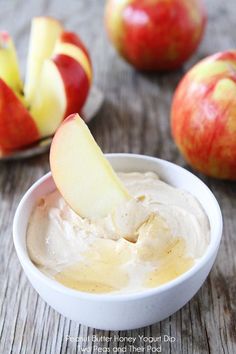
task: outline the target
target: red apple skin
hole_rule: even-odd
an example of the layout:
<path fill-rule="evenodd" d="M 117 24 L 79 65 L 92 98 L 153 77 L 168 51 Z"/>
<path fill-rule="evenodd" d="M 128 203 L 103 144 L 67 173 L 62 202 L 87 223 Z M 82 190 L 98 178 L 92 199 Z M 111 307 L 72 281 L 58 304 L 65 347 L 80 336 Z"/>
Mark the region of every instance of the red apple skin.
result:
<path fill-rule="evenodd" d="M 80 63 L 71 57 L 63 54 L 58 54 L 52 58 L 60 73 L 64 83 L 67 100 L 67 105 L 65 113 L 65 117 L 71 114 L 76 112 L 80 112 L 87 98 L 90 87 L 90 83 L 88 77 Z"/>
<path fill-rule="evenodd" d="M 91 65 L 91 59 L 89 53 L 87 49 L 80 38 L 76 33 L 67 31 L 64 31 L 60 36 L 59 41 L 63 43 L 67 43 L 72 44 L 78 47 L 83 51 L 87 58 L 90 64 L 91 67 L 92 63 Z"/>
<path fill-rule="evenodd" d="M 109 37 L 122 57 L 139 70 L 152 71 L 162 71 L 175 69 L 181 66 L 194 52 L 197 48 L 202 38 L 204 31 L 207 17 L 206 12 L 201 0 L 126 0 L 126 5 L 121 5 L 121 0 L 108 0 L 105 12 L 105 22 Z"/>
<path fill-rule="evenodd" d="M 171 124 L 172 134 L 178 147 L 189 164 L 206 175 L 222 179 L 236 180 L 236 51 L 227 51 L 208 57 L 196 65 L 187 73 L 179 84 L 173 98 L 171 114 Z"/>
<path fill-rule="evenodd" d="M 31 116 L 27 110 L 9 86 L 0 78 L 0 147 L 1 153 L 6 154 L 10 152 L 24 147 L 35 142 L 40 138 L 38 130 Z"/>

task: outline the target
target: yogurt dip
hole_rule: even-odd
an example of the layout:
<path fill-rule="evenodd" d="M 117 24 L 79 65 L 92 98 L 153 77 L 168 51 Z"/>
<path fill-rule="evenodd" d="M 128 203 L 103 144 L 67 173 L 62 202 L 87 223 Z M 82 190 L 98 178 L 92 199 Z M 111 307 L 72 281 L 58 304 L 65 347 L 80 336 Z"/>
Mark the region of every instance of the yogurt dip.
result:
<path fill-rule="evenodd" d="M 82 291 L 94 293 L 120 293 L 140 291 L 163 284 L 177 277 L 192 267 L 204 253 L 209 243 L 210 233 L 208 218 L 197 200 L 187 192 L 173 187 L 161 181 L 155 173 L 151 172 L 142 173 L 134 172 L 117 174 L 131 195 L 134 199 L 121 206 L 101 220 L 88 220 L 77 215 L 66 203 L 57 190 L 40 199 L 32 213 L 27 230 L 27 247 L 31 259 L 42 272 L 68 287 Z"/>

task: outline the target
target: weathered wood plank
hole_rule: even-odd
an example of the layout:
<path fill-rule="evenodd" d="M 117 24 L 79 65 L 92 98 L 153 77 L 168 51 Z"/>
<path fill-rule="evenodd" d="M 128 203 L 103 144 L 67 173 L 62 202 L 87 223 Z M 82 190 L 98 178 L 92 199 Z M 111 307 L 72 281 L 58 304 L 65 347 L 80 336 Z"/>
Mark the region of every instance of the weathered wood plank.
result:
<path fill-rule="evenodd" d="M 195 297 L 185 307 L 169 318 L 152 326 L 133 331 L 115 332 L 100 331 L 85 327 L 66 319 L 47 306 L 37 295 L 31 287 L 21 269 L 14 250 L 11 234 L 14 212 L 22 195 L 32 183 L 49 170 L 48 159 L 46 155 L 25 161 L 0 164 L 0 262 L 1 266 L 0 281 L 0 353 L 41 353 L 82 353 L 99 353 L 99 349 L 107 348 L 114 353 L 117 347 L 131 353 L 128 338 L 123 342 L 121 337 L 130 337 L 134 339 L 136 348 L 140 347 L 148 354 L 148 344 L 144 337 L 172 336 L 176 338 L 175 343 L 162 342 L 162 353 L 236 353 L 236 259 L 235 255 L 236 245 L 236 183 L 219 182 L 200 176 L 209 186 L 215 194 L 221 205 L 224 216 L 224 236 L 216 263 L 207 281 Z M 136 72 L 120 59 L 109 44 L 103 29 L 103 2 L 94 0 L 46 1 L 0 0 L 0 27 L 9 30 L 15 39 L 20 55 L 21 64 L 25 66 L 30 17 L 41 14 L 53 15 L 63 20 L 68 29 L 79 31 L 90 49 L 94 65 L 95 83 L 105 94 L 106 100 L 99 114 L 90 126 L 93 134 L 105 152 L 128 152 L 148 154 L 170 160 L 188 168 L 179 154 L 171 139 L 169 127 L 169 110 L 173 91 L 184 72 L 197 60 L 216 51 L 234 47 L 236 42 L 235 22 L 236 8 L 234 1 L 207 0 L 209 15 L 209 24 L 205 38 L 197 54 L 185 65 L 183 69 L 173 73 L 157 75 L 146 75 Z M 153 348 L 158 348 L 159 342 L 151 344 Z M 104 336 L 112 339 L 106 343 Z M 98 341 L 92 341 L 93 334 Z"/>

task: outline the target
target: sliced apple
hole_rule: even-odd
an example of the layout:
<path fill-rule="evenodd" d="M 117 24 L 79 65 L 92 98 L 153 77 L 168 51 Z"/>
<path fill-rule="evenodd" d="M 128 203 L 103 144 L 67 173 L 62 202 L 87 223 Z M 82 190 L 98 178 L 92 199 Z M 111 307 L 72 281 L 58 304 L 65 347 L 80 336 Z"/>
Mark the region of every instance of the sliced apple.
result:
<path fill-rule="evenodd" d="M 61 54 L 68 55 L 73 58 L 80 63 L 83 68 L 85 71 L 89 79 L 90 82 L 92 78 L 92 71 L 91 62 L 87 51 L 80 39 L 79 36 L 72 32 L 63 32 L 56 42 L 55 47 L 53 53 L 56 54 Z"/>
<path fill-rule="evenodd" d="M 52 60 L 48 59 L 44 63 L 40 77 L 37 92 L 34 99 L 31 104 L 31 114 L 39 130 L 42 137 L 48 136 L 54 133 L 57 128 L 60 124 L 64 117 L 66 109 L 66 93 L 64 83 L 56 65 Z"/>
<path fill-rule="evenodd" d="M 27 110 L 17 96 L 9 86 L 0 78 L 0 147 L 1 153 L 7 153 L 13 150 L 21 148 L 38 140 L 40 136 L 37 128 L 31 116 Z"/>
<path fill-rule="evenodd" d="M 52 54 L 57 39 L 63 31 L 63 28 L 60 22 L 50 17 L 35 17 L 32 21 L 29 48 L 27 63 L 26 79 L 25 84 L 24 90 L 26 99 L 29 103 L 33 99 L 38 86 L 39 79 L 42 67 L 44 60 L 49 58 Z"/>
<path fill-rule="evenodd" d="M 76 112 L 80 112 L 87 98 L 90 87 L 90 83 L 89 79 L 80 62 L 73 58 L 69 56 L 61 54 L 57 54 L 53 59 L 53 61 L 57 67 L 60 73 L 64 83 L 67 100 L 67 105 L 65 114 L 64 118 L 71 114 Z"/>
<path fill-rule="evenodd" d="M 64 31 L 60 36 L 58 39 L 58 42 L 65 43 L 69 43 L 74 45 L 80 48 L 85 54 L 91 66 L 91 61 L 89 53 L 87 49 L 80 38 L 76 33 L 68 31 Z"/>
<path fill-rule="evenodd" d="M 35 97 L 31 104 L 31 114 L 40 132 L 41 136 L 48 136 L 54 133 L 62 120 L 69 114 L 73 112 L 79 112 L 83 105 L 89 90 L 89 82 L 86 74 L 79 62 L 72 58 L 66 55 L 57 55 L 53 58 L 45 61 L 42 70 Z"/>
<path fill-rule="evenodd" d="M 53 139 L 50 154 L 50 164 L 55 184 L 66 201 L 74 211 L 83 217 L 94 219 L 106 216 L 109 213 L 116 207 L 131 199 L 127 191 L 104 156 L 102 152 L 92 136 L 87 126 L 78 114 L 73 114 L 64 121 L 57 131 Z"/>
<path fill-rule="evenodd" d="M 18 61 L 16 52 L 14 44 L 12 40 L 12 39 L 7 32 L 1 30 L 0 35 L 0 78 L 5 81 L 6 84 L 15 91 L 19 93 L 21 92 L 23 88 L 23 84 L 20 77 L 20 73 Z"/>
<path fill-rule="evenodd" d="M 78 36 L 71 32 L 65 32 L 60 22 L 50 17 L 36 17 L 32 21 L 29 50 L 27 62 L 26 79 L 24 89 L 20 77 L 18 61 L 14 45 L 10 36 L 5 32 L 0 32 L 0 79 L 2 79 L 1 86 L 5 90 L 1 93 L 0 122 L 0 145 L 1 153 L 4 151 L 17 149 L 41 138 L 53 134 L 63 119 L 68 115 L 75 112 L 80 112 L 86 100 L 91 83 L 92 70 L 89 55 L 86 49 Z M 3 98 L 10 97 L 9 101 L 2 103 Z M 25 141 L 23 141 L 23 130 L 25 130 Z M 17 132 L 19 132 L 19 136 L 17 139 Z M 13 91 L 9 95 L 9 90 Z M 4 116 L 9 112 L 9 116 Z M 22 113 L 22 119 L 19 118 Z M 31 123 L 28 122 L 30 117 Z"/>

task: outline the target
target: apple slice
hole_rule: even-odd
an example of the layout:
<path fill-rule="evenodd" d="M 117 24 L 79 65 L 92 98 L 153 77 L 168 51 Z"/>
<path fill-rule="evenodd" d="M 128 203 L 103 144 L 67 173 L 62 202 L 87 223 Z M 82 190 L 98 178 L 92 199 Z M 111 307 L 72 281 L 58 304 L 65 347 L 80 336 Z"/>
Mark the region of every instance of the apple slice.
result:
<path fill-rule="evenodd" d="M 40 136 L 37 128 L 32 118 L 27 110 L 17 96 L 9 86 L 0 78 L 0 147 L 1 153 L 7 153 L 13 150 L 21 148 L 38 140 Z"/>
<path fill-rule="evenodd" d="M 16 52 L 14 44 L 11 38 L 7 32 L 1 30 L 0 35 L 0 78 L 4 80 L 5 83 L 15 91 L 19 93 L 21 92 L 23 88 L 23 84 L 20 77 L 20 73 L 18 61 Z"/>
<path fill-rule="evenodd" d="M 68 31 L 64 31 L 60 36 L 57 41 L 58 42 L 65 43 L 69 43 L 74 45 L 80 48 L 85 54 L 91 66 L 91 61 L 89 53 L 87 49 L 81 40 L 78 34 L 77 34 L 73 32 Z"/>
<path fill-rule="evenodd" d="M 78 114 L 73 114 L 64 121 L 57 131 L 53 139 L 50 152 L 50 165 L 55 184 L 66 201 L 74 211 L 83 217 L 91 219 L 95 219 L 106 216 L 109 213 L 117 206 L 127 201 L 131 198 L 100 149 L 96 143 L 85 123 Z"/>
<path fill-rule="evenodd" d="M 89 82 L 86 74 L 79 62 L 72 58 L 66 55 L 56 55 L 54 58 L 45 60 L 40 77 L 36 94 L 34 99 L 31 104 L 31 113 L 33 118 L 36 123 L 42 137 L 48 136 L 54 133 L 63 119 L 69 114 L 80 111 L 87 96 L 89 89 Z"/>
<path fill-rule="evenodd" d="M 65 87 L 61 76 L 55 64 L 52 60 L 49 59 L 44 62 L 38 85 L 38 88 L 34 99 L 31 104 L 31 114 L 40 132 L 41 137 L 49 136 L 54 133 L 57 128 L 62 120 L 63 120 L 66 109 L 66 96 Z"/>
<path fill-rule="evenodd" d="M 92 78 L 92 70 L 90 58 L 86 48 L 85 47 L 81 41 L 78 35 L 72 32 L 63 32 L 56 42 L 53 54 L 61 54 L 68 55 L 73 58 L 80 63 L 83 68 L 85 71 L 88 77 L 88 78 L 90 82 Z"/>
<path fill-rule="evenodd" d="M 32 100 L 36 92 L 42 67 L 44 60 L 49 58 L 52 54 L 57 39 L 63 31 L 63 28 L 60 22 L 50 17 L 45 17 L 36 17 L 32 20 L 31 29 L 29 48 L 27 63 L 27 67 L 25 85 L 24 90 L 26 99 L 29 103 Z"/>

